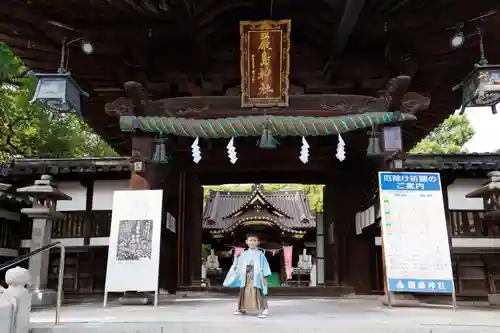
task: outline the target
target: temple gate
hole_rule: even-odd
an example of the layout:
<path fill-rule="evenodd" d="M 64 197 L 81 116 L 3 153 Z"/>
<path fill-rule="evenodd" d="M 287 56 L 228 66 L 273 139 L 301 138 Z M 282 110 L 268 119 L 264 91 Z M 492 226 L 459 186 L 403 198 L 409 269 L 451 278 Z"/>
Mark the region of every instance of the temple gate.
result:
<path fill-rule="evenodd" d="M 40 78 L 34 101 L 46 101 L 55 113 L 63 110 L 75 112 L 87 122 L 123 156 L 131 156 L 131 189 L 164 189 L 164 210 L 176 217 L 176 234 L 166 229 L 161 234 L 165 245 L 161 255 L 168 264 L 159 274 L 164 287 L 173 291 L 176 285 L 186 285 L 200 279 L 202 185 L 229 183 L 292 183 L 325 184 L 323 221 L 325 260 L 325 284 L 352 286 L 358 292 L 370 292 L 368 252 L 372 245 L 370 239 L 356 236 L 354 216 L 376 202 L 376 171 L 393 168 L 398 155 L 412 146 L 451 113 L 459 104 L 459 96 L 450 89 L 463 78 L 476 60 L 471 52 L 451 51 L 449 28 L 495 7 L 494 1 L 481 1 L 472 10 L 464 0 L 452 10 L 442 1 L 368 4 L 364 2 L 335 1 L 249 3 L 237 2 L 231 5 L 207 1 L 173 2 L 156 1 L 134 2 L 53 2 L 39 1 L 21 2 L 6 0 L 9 5 L 0 8 L 5 20 L 0 28 L 1 36 Z M 55 81 L 67 89 L 43 90 L 41 86 Z M 495 20 L 483 27 L 495 32 Z M 75 51 L 80 42 L 85 55 Z M 286 20 L 265 20 L 279 17 Z"/>

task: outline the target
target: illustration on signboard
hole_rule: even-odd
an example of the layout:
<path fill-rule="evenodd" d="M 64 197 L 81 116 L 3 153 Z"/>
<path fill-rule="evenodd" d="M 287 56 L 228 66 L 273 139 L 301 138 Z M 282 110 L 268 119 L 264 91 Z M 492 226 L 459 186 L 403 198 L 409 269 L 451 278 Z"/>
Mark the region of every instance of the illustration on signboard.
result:
<path fill-rule="evenodd" d="M 152 249 L 152 220 L 120 220 L 118 236 L 116 260 L 121 261 L 134 261 L 144 259 L 151 259 Z"/>

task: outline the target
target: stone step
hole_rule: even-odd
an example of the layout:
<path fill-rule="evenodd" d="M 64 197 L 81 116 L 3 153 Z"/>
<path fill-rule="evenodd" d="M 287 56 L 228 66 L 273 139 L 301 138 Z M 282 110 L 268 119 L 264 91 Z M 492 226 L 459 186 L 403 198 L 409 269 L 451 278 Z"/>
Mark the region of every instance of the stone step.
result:
<path fill-rule="evenodd" d="M 316 297 L 341 297 L 353 293 L 353 288 L 344 286 L 326 286 L 306 287 L 284 286 L 272 286 L 268 288 L 269 296 L 283 297 L 288 296 L 293 297 L 297 296 Z M 212 286 L 208 287 L 198 286 L 179 286 L 179 291 L 182 292 L 186 291 L 189 292 L 208 292 L 229 295 L 236 295 L 240 292 L 238 288 L 231 288 L 219 286 Z"/>
<path fill-rule="evenodd" d="M 416 326 L 399 323 L 390 324 L 386 323 L 377 323 L 376 327 L 369 323 L 337 322 L 333 328 L 330 322 L 322 324 L 318 322 L 314 323 L 293 323 L 273 322 L 270 318 L 251 322 L 243 321 L 239 324 L 182 322 L 156 323 L 77 323 L 46 327 L 34 327 L 30 329 L 30 333 L 227 333 L 253 333 L 257 332 L 292 333 L 370 333 L 374 332 L 381 333 L 387 332 L 394 333 L 452 333 L 465 332 L 469 333 L 500 332 L 500 327 L 476 326 L 454 326 L 432 325 L 428 326 L 416 325 Z"/>
<path fill-rule="evenodd" d="M 485 332 L 489 333 L 500 332 L 500 317 L 496 311 L 475 308 L 459 307 L 455 312 L 448 306 L 384 307 L 380 299 L 370 299 L 355 298 L 349 299 L 272 297 L 268 299 L 270 315 L 268 319 L 260 319 L 255 316 L 238 316 L 232 315 L 237 305 L 236 299 L 232 297 L 219 298 L 183 298 L 161 303 L 158 307 L 146 306 L 122 306 L 116 301 L 110 303 L 108 308 L 102 309 L 102 303 L 93 303 L 63 306 L 61 313 L 61 325 L 53 325 L 55 313 L 53 309 L 37 310 L 31 314 L 31 333 L 174 333 L 179 332 L 188 333 L 261 332 L 314 333 L 341 332 L 351 333 L 362 332 L 413 332 L 418 333 L 461 332 L 474 333 Z"/>

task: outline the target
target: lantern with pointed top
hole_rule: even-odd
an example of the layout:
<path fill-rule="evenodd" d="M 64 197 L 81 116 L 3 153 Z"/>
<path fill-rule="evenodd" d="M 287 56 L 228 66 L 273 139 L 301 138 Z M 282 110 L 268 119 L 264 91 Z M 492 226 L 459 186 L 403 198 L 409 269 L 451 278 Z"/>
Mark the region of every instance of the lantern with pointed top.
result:
<path fill-rule="evenodd" d="M 462 107 L 459 114 L 464 114 L 466 107 L 491 107 L 492 113 L 497 114 L 496 104 L 500 103 L 500 65 L 489 65 L 486 63 L 478 63 L 473 70 L 462 83 L 454 87 L 454 90 L 462 87 Z"/>
<path fill-rule="evenodd" d="M 54 114 L 67 113 L 75 113 L 81 118 L 81 96 L 89 97 L 89 95 L 81 89 L 71 76 L 71 73 L 64 70 L 59 70 L 58 73 L 43 74 L 37 73 L 34 74 L 38 80 L 36 89 L 33 97 L 30 103 L 38 102 L 47 105 Z"/>
<path fill-rule="evenodd" d="M 453 87 L 452 90 L 455 91 L 461 88 L 462 90 L 462 106 L 459 114 L 463 114 L 466 107 L 491 107 L 492 113 L 496 115 L 497 111 L 496 105 L 500 102 L 500 65 L 489 65 L 485 55 L 483 40 L 483 34 L 480 27 L 477 28 L 477 33 L 470 35 L 473 36 L 478 35 L 480 40 L 479 42 L 480 52 L 480 60 L 474 66 L 474 68 L 465 79 L 459 84 Z M 492 15 L 490 12 L 487 16 Z"/>
<path fill-rule="evenodd" d="M 261 137 L 259 141 L 259 148 L 264 149 L 276 149 L 279 144 L 278 140 L 275 139 L 268 128 L 265 126 L 262 133 Z"/>

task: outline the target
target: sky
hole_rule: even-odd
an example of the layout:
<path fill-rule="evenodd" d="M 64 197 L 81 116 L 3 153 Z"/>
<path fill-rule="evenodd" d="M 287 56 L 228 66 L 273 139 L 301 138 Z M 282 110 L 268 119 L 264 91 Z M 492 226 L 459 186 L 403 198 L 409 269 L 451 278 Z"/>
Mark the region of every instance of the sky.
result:
<path fill-rule="evenodd" d="M 494 152 L 500 149 L 500 112 L 495 115 L 492 112 L 490 107 L 480 107 L 476 108 L 466 108 L 465 113 L 475 131 L 475 135 L 467 142 L 464 148 L 467 148 L 469 153 L 479 153 Z M 458 113 L 459 109 L 455 112 Z M 500 105 L 498 105 L 498 106 L 500 110 Z"/>

